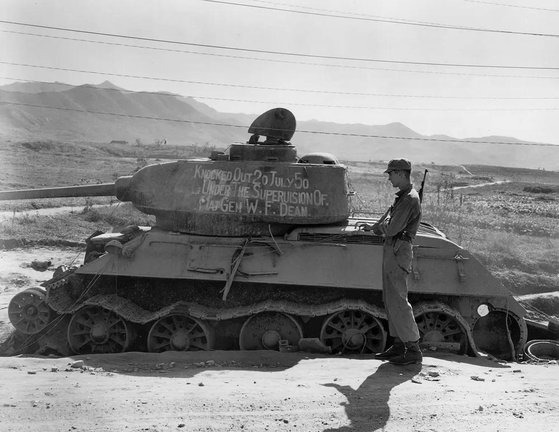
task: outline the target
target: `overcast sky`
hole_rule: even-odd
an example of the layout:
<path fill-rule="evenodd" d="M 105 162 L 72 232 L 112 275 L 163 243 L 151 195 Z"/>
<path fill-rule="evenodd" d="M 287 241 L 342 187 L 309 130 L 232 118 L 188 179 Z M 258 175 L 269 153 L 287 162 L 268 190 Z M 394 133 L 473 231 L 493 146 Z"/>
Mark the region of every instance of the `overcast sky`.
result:
<path fill-rule="evenodd" d="M 18 80 L 57 81 L 73 84 L 98 83 L 106 80 L 130 90 L 168 91 L 194 97 L 220 111 L 258 113 L 279 105 L 290 109 L 299 120 L 315 119 L 345 123 L 385 124 L 398 121 L 423 134 L 444 134 L 459 138 L 495 135 L 559 144 L 559 2 L 553 0 L 369 0 L 280 0 L 276 1 L 228 0 L 221 2 L 197 0 L 140 0 L 45 1 L 1 0 L 0 20 L 135 37 L 123 38 L 0 23 L 0 85 Z M 413 63 L 435 63 L 488 66 L 509 66 L 504 68 L 422 65 Z M 490 32 L 443 28 L 439 25 L 494 30 Z M 397 21 L 427 25 L 409 25 L 378 20 Z M 179 42 L 170 44 L 136 37 Z M 302 14 L 277 9 L 298 10 Z"/>

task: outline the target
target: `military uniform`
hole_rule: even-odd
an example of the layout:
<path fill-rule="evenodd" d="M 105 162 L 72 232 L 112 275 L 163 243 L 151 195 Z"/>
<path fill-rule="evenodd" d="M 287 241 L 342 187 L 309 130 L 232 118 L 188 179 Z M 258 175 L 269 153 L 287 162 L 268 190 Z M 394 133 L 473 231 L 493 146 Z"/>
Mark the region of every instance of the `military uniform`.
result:
<path fill-rule="evenodd" d="M 411 172 L 411 163 L 404 159 L 390 161 L 385 173 L 389 173 L 389 178 L 395 187 L 399 187 L 394 204 L 388 210 L 377 223 L 371 226 L 366 225 L 365 229 L 372 229 L 376 234 L 385 236 L 383 251 L 383 299 L 388 319 L 390 335 L 394 337 L 394 345 L 384 352 L 377 354 L 376 358 L 389 361 L 396 364 L 421 363 L 422 355 L 418 343 L 420 336 L 414 317 L 412 308 L 408 300 L 408 278 L 412 268 L 413 249 L 412 244 L 417 232 L 421 217 L 421 206 L 419 194 L 409 182 L 409 176 L 400 175 L 392 178 L 392 171 L 404 171 Z"/>
<path fill-rule="evenodd" d="M 385 235 L 385 240 L 383 252 L 383 298 L 388 317 L 390 335 L 397 337 L 403 342 L 417 341 L 419 337 L 418 329 L 413 314 L 412 308 L 407 297 L 408 291 L 407 280 L 411 270 L 413 253 L 412 242 L 415 237 L 419 225 L 421 214 L 421 207 L 417 191 L 410 185 L 407 189 L 398 191 L 396 200 L 383 219 L 378 225 L 376 231 Z"/>

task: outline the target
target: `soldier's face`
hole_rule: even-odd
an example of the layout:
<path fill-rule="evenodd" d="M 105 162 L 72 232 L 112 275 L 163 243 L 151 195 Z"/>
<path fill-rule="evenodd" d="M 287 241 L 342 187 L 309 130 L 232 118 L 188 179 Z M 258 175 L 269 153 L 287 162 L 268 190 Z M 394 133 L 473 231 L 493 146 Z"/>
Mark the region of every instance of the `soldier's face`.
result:
<path fill-rule="evenodd" d="M 401 183 L 402 176 L 402 172 L 400 171 L 390 171 L 388 174 L 388 179 L 391 183 L 393 187 L 399 187 Z"/>

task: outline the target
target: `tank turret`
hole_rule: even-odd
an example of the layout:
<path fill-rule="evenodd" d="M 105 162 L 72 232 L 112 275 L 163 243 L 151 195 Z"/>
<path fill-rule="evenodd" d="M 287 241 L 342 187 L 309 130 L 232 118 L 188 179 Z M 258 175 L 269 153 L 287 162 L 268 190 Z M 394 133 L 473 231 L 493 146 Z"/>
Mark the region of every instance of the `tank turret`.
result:
<path fill-rule="evenodd" d="M 130 202 L 140 211 L 156 216 L 156 226 L 166 230 L 208 235 L 239 236 L 269 234 L 283 234 L 295 226 L 338 223 L 346 220 L 349 215 L 348 192 L 345 167 L 339 164 L 325 163 L 310 163 L 297 158 L 295 147 L 288 142 L 295 132 L 295 117 L 287 109 L 277 108 L 263 114 L 254 121 L 248 131 L 253 134 L 247 144 L 232 144 L 227 153 L 214 152 L 210 158 L 183 160 L 146 166 L 132 176 L 121 177 L 114 183 L 56 188 L 0 192 L 0 200 L 87 196 L 114 196 L 121 201 Z M 258 141 L 263 134 L 266 139 Z"/>

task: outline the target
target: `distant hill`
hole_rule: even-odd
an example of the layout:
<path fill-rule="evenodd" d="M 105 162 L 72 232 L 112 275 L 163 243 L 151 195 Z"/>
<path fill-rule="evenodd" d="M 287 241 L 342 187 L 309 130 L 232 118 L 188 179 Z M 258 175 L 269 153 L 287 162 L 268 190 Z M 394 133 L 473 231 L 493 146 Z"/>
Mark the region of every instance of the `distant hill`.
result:
<path fill-rule="evenodd" d="M 31 82 L 17 82 L 0 87 L 1 90 L 14 92 L 31 93 L 58 92 L 68 90 L 75 86 L 69 84 L 57 82 L 50 83 L 48 82 L 38 82 L 35 81 Z M 124 91 L 126 90 L 113 84 L 109 81 L 105 81 L 99 84 L 88 84 L 87 86 L 98 88 L 111 89 Z"/>
<path fill-rule="evenodd" d="M 0 89 L 6 91 L 18 92 L 27 93 L 31 93 L 52 92 L 68 90 L 71 86 L 67 84 L 55 82 L 51 83 L 43 82 L 16 82 L 4 86 L 0 86 Z"/>
<path fill-rule="evenodd" d="M 190 97 L 168 93 L 130 92 L 107 81 L 100 84 L 73 86 L 61 83 L 23 82 L 0 86 L 0 112 L 0 140 L 32 140 L 43 139 L 78 142 L 103 142 L 120 141 L 150 143 L 165 139 L 167 143 L 175 145 L 212 145 L 223 148 L 235 142 L 244 142 L 248 139 L 247 128 L 256 116 L 237 113 L 222 113 Z M 313 120 L 299 122 L 292 142 L 297 146 L 299 154 L 318 151 L 334 153 L 342 160 L 368 161 L 383 160 L 405 156 L 416 162 L 434 162 L 438 164 L 478 164 L 559 170 L 559 160 L 556 148 L 540 146 L 532 147 L 465 142 L 443 135 L 424 136 L 400 123 L 381 125 L 345 124 Z M 512 137 L 476 137 L 466 141 L 522 142 Z"/>
<path fill-rule="evenodd" d="M 204 144 L 227 145 L 232 138 L 230 128 L 209 126 L 215 119 L 197 110 L 183 98 L 177 95 L 122 91 L 117 87 L 106 82 L 99 86 L 86 85 L 60 87 L 57 83 L 41 87 L 46 91 L 38 93 L 22 91 L 20 83 L 17 91 L 0 89 L 0 102 L 9 102 L 0 106 L 0 137 L 4 139 L 20 140 L 43 139 L 66 141 L 80 141 L 109 142 L 113 140 L 150 143 L 164 139 L 171 144 Z M 236 139 L 244 139 L 245 134 L 238 129 Z"/>
<path fill-rule="evenodd" d="M 359 136 L 339 136 L 334 139 L 327 135 L 306 134 L 294 135 L 300 152 L 321 150 L 336 154 L 342 159 L 368 161 L 387 160 L 404 156 L 416 162 L 456 165 L 465 164 L 476 164 L 517 167 L 543 168 L 553 170 L 559 170 L 558 148 L 548 147 L 532 147 L 477 143 L 468 141 L 480 141 L 520 143 L 523 141 L 508 137 L 491 137 L 469 138 L 466 143 L 451 137 L 439 136 L 423 136 L 399 123 L 375 126 L 358 124 L 345 125 L 334 123 L 311 121 L 298 124 L 300 130 L 316 130 L 334 133 L 354 134 Z M 387 137 L 400 137 L 405 139 L 385 138 Z M 449 138 L 453 142 L 441 141 Z M 404 138 L 415 138 L 418 140 L 409 140 Z"/>

